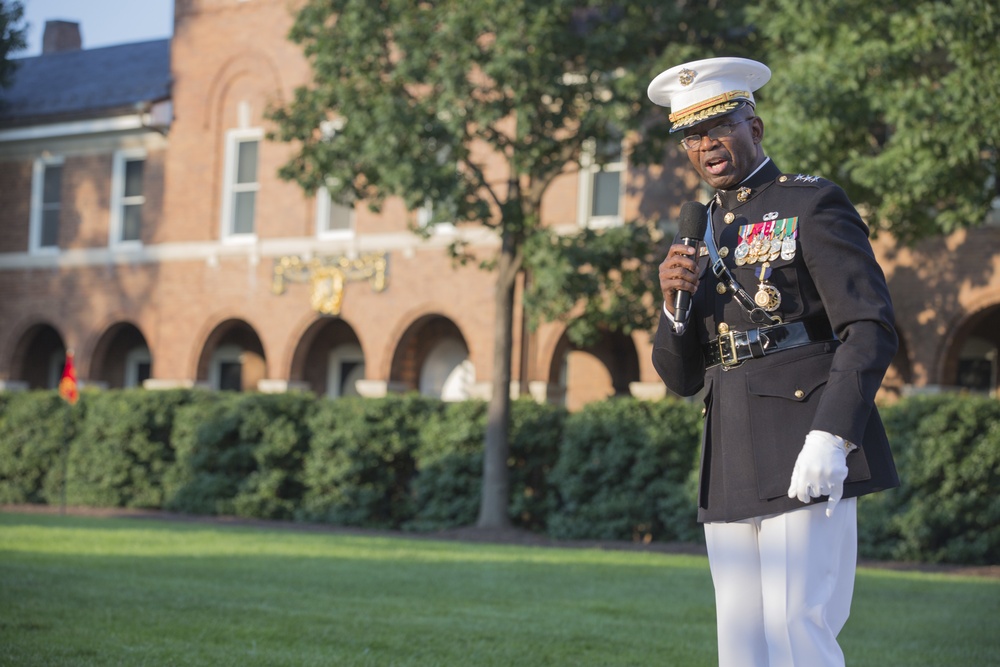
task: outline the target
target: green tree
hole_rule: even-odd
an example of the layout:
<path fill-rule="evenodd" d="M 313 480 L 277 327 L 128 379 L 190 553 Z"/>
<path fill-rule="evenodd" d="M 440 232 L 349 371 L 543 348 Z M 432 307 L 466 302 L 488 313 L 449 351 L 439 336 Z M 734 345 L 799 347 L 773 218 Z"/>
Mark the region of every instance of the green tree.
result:
<path fill-rule="evenodd" d="M 16 61 L 11 60 L 10 56 L 26 47 L 25 35 L 26 29 L 21 23 L 23 16 L 23 4 L 17 0 L 0 0 L 0 89 L 6 88 L 11 85 L 14 72 L 17 66 Z"/>
<path fill-rule="evenodd" d="M 809 171 L 838 181 L 864 211 L 875 231 L 886 229 L 903 242 L 982 223 L 999 193 L 997 175 L 1000 130 L 1000 7 L 995 0 L 916 0 L 879 3 L 866 0 L 832 0 L 828 2 L 806 2 L 802 0 L 764 0 L 747 10 L 749 25 L 756 26 L 760 58 L 773 67 L 774 79 L 760 92 L 762 115 L 773 121 L 766 136 L 767 149 L 784 169 Z"/>
<path fill-rule="evenodd" d="M 655 0 L 622 3 L 612 0 L 379 0 L 309 0 L 298 14 L 289 38 L 302 46 L 313 71 L 313 82 L 298 89 L 289 104 L 271 111 L 279 139 L 297 143 L 296 153 L 280 173 L 311 192 L 324 185 L 342 201 L 363 200 L 376 207 L 389 196 L 399 196 L 413 210 L 430 202 L 454 221 L 485 226 L 497 232 L 500 250 L 482 264 L 496 273 L 492 398 L 488 410 L 479 527 L 502 527 L 508 525 L 508 428 L 514 292 L 518 277 L 531 264 L 534 271 L 579 269 L 587 304 L 604 304 L 598 288 L 630 274 L 628 265 L 610 272 L 605 262 L 583 252 L 583 241 L 560 242 L 540 228 L 541 199 L 554 178 L 580 159 L 586 141 L 602 142 L 659 122 L 629 158 L 632 165 L 662 159 L 666 135 L 662 115 L 645 97 L 646 85 L 660 69 L 719 46 L 711 26 L 741 24 L 721 16 L 714 3 L 665 3 Z M 632 315 L 651 308 L 625 288 L 615 310 Z M 481 161 L 484 147 L 503 163 L 503 170 L 486 170 Z M 566 248 L 576 251 L 572 265 L 551 258 Z M 608 242 L 600 247 L 620 257 L 634 252 Z M 452 249 L 457 259 L 469 258 L 458 244 Z M 633 242 L 629 234 L 615 236 L 625 246 Z M 531 250 L 538 250 L 544 258 L 532 264 Z M 553 285 L 541 274 L 532 284 Z"/>

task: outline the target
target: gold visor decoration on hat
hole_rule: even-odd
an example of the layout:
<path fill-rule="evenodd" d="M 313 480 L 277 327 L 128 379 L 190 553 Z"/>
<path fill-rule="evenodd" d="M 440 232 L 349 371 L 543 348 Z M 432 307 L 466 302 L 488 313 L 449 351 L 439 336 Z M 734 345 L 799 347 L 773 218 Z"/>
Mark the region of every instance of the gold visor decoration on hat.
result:
<path fill-rule="evenodd" d="M 751 94 L 747 91 L 732 91 L 707 101 L 682 110 L 676 113 L 671 113 L 668 117 L 673 124 L 671 131 L 682 129 L 697 123 L 734 110 Z"/>

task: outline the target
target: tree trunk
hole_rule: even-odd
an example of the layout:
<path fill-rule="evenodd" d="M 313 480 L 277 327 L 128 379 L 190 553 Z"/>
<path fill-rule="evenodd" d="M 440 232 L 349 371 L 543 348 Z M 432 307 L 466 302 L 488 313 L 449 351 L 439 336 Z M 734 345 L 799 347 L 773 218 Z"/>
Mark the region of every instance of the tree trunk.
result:
<path fill-rule="evenodd" d="M 494 353 L 492 392 L 488 407 L 484 451 L 481 502 L 477 526 L 481 528 L 506 528 L 510 526 L 508 511 L 510 497 L 508 461 L 509 455 L 508 428 L 510 408 L 510 395 L 515 281 L 517 273 L 514 241 L 504 234 L 499 261 L 495 298 Z"/>

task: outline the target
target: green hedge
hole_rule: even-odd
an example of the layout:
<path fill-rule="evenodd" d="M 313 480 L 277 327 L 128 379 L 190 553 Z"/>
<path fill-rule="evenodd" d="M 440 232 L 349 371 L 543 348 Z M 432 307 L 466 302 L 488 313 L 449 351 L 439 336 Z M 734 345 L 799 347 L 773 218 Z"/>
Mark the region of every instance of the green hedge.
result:
<path fill-rule="evenodd" d="M 254 518 L 291 519 L 300 503 L 304 487 L 302 476 L 303 460 L 309 450 L 308 418 L 315 408 L 316 401 L 307 394 L 199 393 L 198 398 L 177 410 L 172 437 L 176 453 L 176 464 L 165 479 L 166 509 L 201 514 L 229 514 Z"/>
<path fill-rule="evenodd" d="M 933 395 L 911 397 L 881 410 L 902 483 L 900 488 L 862 498 L 859 504 L 859 548 L 862 555 L 873 558 L 973 564 L 998 564 L 1000 558 L 1000 401 L 980 396 Z"/>
<path fill-rule="evenodd" d="M 414 517 L 403 526 L 412 530 L 426 530 L 466 526 L 476 522 L 480 502 L 487 404 L 479 400 L 446 404 L 433 414 L 423 426 L 415 454 L 416 474 L 413 484 L 415 507 Z M 542 532 L 554 501 L 548 478 L 553 462 L 557 459 L 566 413 L 563 409 L 537 403 L 529 398 L 512 402 L 509 434 L 510 446 L 510 502 L 508 513 L 513 524 L 526 529 Z"/>
<path fill-rule="evenodd" d="M 175 454 L 171 441 L 171 434 L 175 420 L 175 412 L 192 399 L 192 394 L 182 391 L 155 392 L 89 392 L 73 409 L 75 419 L 68 459 L 67 500 L 68 504 L 101 507 L 129 507 L 162 508 L 165 501 L 164 475 L 174 466 Z"/>
<path fill-rule="evenodd" d="M 414 453 L 415 471 L 413 494 L 415 507 L 413 515 L 403 526 L 410 530 L 431 530 L 472 524 L 476 521 L 481 491 L 482 455 L 486 421 L 486 403 L 479 401 L 447 403 L 427 419 L 420 433 Z"/>
<path fill-rule="evenodd" d="M 187 390 L 157 391 L 84 391 L 78 404 L 70 408 L 53 392 L 0 393 L 0 502 L 163 508 L 177 511 L 423 531 L 470 525 L 476 521 L 480 499 L 486 404 L 481 401 L 446 403 L 412 394 L 375 399 L 321 399 L 308 394 L 265 395 Z M 672 400 L 649 402 L 620 398 L 592 404 L 577 413 L 523 399 L 512 403 L 510 430 L 510 518 L 514 525 L 560 538 L 702 541 L 695 510 L 700 411 L 695 404 Z M 1000 545 L 1000 402 L 982 397 L 943 395 L 908 398 L 881 409 L 903 483 L 902 488 L 862 498 L 859 507 L 859 553 L 868 558 L 995 565 Z"/>
<path fill-rule="evenodd" d="M 71 410 L 56 392 L 34 392 L 30 393 L 5 393 L 0 415 L 0 503 L 13 504 L 27 503 L 38 504 L 58 504 L 61 500 L 63 489 L 63 475 L 73 423 Z"/>
<path fill-rule="evenodd" d="M 311 444 L 304 465 L 305 492 L 298 518 L 354 526 L 397 528 L 413 516 L 413 499 L 409 491 L 416 467 L 414 453 L 420 432 L 431 414 L 441 409 L 441 403 L 414 394 L 375 399 L 349 398 L 321 403 L 310 420 Z"/>
<path fill-rule="evenodd" d="M 568 417 L 559 458 L 551 477 L 560 499 L 549 520 L 549 533 L 558 538 L 589 538 L 644 541 L 690 539 L 696 534 L 694 497 L 685 485 L 691 474 L 700 438 L 701 420 L 700 411 L 690 404 L 668 399 L 656 402 L 616 399 L 592 404 Z"/>

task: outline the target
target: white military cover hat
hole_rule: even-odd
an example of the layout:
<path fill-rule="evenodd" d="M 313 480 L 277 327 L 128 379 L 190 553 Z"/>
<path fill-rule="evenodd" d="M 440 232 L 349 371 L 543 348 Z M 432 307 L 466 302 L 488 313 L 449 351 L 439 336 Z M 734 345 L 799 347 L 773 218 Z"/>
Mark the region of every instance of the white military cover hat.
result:
<path fill-rule="evenodd" d="M 670 108 L 669 120 L 673 123 L 670 132 L 675 132 L 711 118 L 731 112 L 747 103 L 754 105 L 753 92 L 761 87 L 770 79 L 771 73 L 768 67 L 761 63 L 748 59 L 732 57 L 720 57 L 689 62 L 669 69 L 658 75 L 648 86 L 647 92 L 649 99 L 658 105 Z"/>

